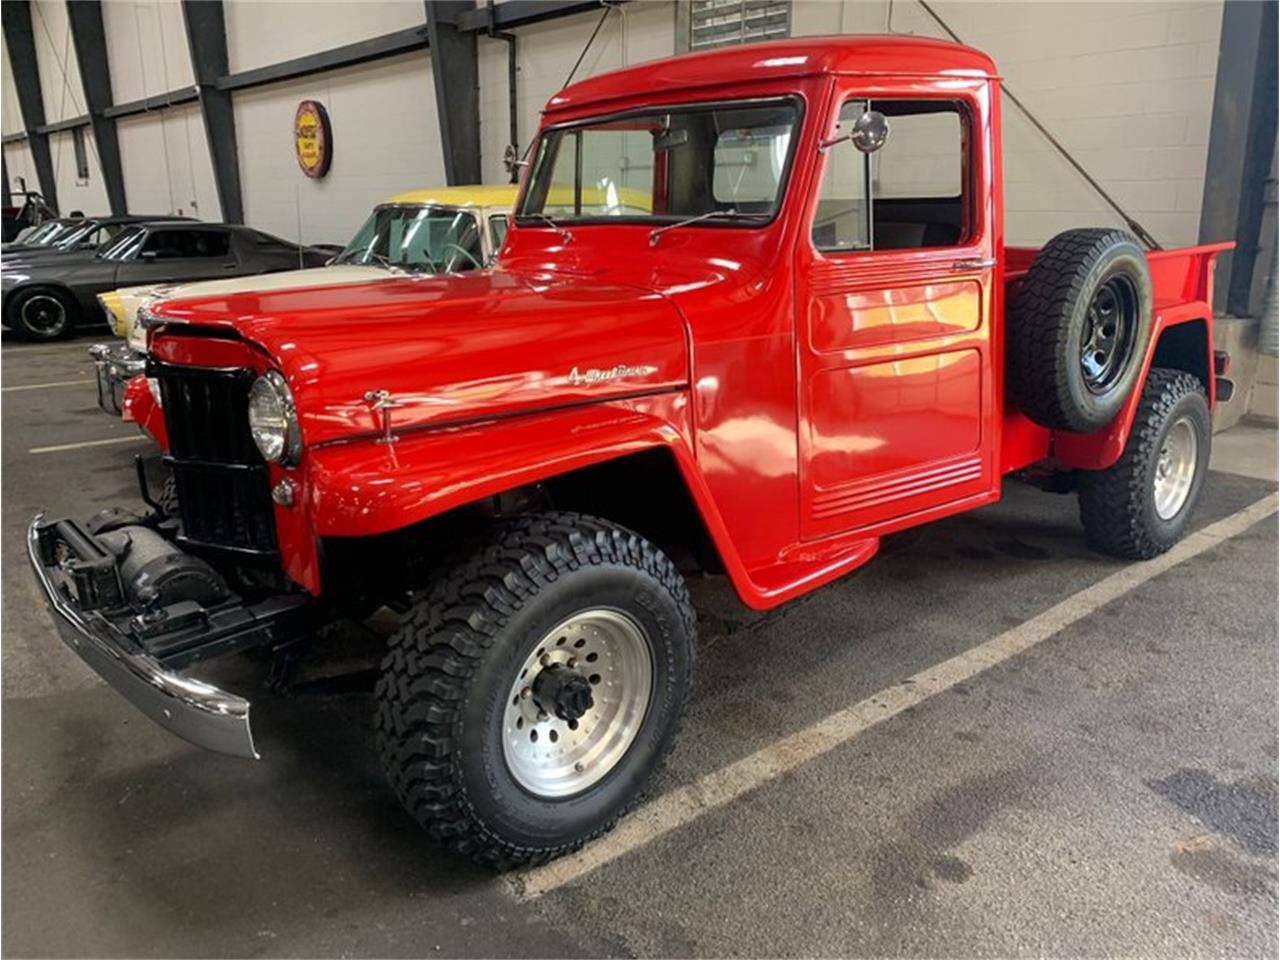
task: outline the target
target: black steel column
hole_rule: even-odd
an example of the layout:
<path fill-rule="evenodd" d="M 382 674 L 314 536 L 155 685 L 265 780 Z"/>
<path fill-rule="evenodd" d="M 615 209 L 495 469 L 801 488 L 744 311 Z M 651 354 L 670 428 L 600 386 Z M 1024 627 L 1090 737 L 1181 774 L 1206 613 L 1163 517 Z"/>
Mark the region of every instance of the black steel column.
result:
<path fill-rule="evenodd" d="M 40 188 L 45 200 L 53 209 L 57 210 L 56 183 L 47 134 L 36 132 L 46 124 L 30 8 L 28 0 L 6 0 L 0 8 L 0 15 L 22 117 Z"/>
<path fill-rule="evenodd" d="M 114 104 L 101 4 L 101 0 L 66 0 L 68 18 L 92 129 L 111 213 L 119 216 L 127 212 L 121 157 L 115 119 L 106 118 L 104 111 Z"/>
<path fill-rule="evenodd" d="M 479 117 L 478 61 L 476 33 L 459 31 L 455 21 L 462 13 L 476 11 L 475 3 L 470 0 L 425 0 L 430 53 L 447 184 L 478 184 L 481 180 Z"/>
<path fill-rule="evenodd" d="M 234 115 L 230 91 L 217 89 L 217 81 L 229 73 L 225 23 L 222 0 L 182 0 L 182 4 L 194 76 L 206 132 L 223 220 L 232 223 L 242 223 L 244 218 Z"/>
<path fill-rule="evenodd" d="M 1249 302 L 1258 249 L 1266 186 L 1276 142 L 1277 0 L 1227 0 L 1224 7 L 1200 226 L 1201 242 L 1235 239 L 1238 249 L 1218 257 L 1215 279 L 1215 307 L 1243 317 L 1256 312 L 1256 305 Z"/>
<path fill-rule="evenodd" d="M 7 161 L 1 148 L 0 150 L 0 177 L 3 181 L 2 190 L 2 195 L 0 195 L 0 205 L 7 207 L 12 206 L 12 203 L 9 178 L 7 170 Z"/>

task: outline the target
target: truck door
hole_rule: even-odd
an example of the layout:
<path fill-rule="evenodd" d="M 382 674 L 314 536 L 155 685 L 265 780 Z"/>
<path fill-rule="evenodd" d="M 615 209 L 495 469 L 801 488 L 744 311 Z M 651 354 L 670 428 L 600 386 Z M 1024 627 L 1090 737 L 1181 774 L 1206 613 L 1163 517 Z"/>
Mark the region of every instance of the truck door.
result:
<path fill-rule="evenodd" d="M 886 117 L 890 133 L 879 151 L 863 154 L 849 140 L 824 147 L 808 225 L 798 245 L 797 296 L 802 536 L 816 538 L 841 531 L 911 523 L 995 496 L 997 489 L 992 298 L 999 238 L 991 182 L 994 172 L 987 81 L 959 80 L 886 96 L 866 88 L 845 90 L 836 100 L 827 130 L 842 137 L 868 109 Z"/>

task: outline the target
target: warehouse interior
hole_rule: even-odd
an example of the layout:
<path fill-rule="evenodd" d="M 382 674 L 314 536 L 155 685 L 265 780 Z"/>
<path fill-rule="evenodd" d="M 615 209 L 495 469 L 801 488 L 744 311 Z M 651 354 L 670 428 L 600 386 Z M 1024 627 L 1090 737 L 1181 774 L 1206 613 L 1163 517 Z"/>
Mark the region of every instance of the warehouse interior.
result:
<path fill-rule="evenodd" d="M 548 103 L 570 84 L 679 54 L 782 39 L 884 34 L 958 41 L 993 58 L 1002 84 L 1004 245 L 1036 249 L 1075 226 L 1122 228 L 1156 251 L 1231 241 L 1212 270 L 1213 349 L 1230 360 L 1231 390 L 1218 389 L 1206 491 L 1182 546 L 1133 568 L 1090 553 L 1080 535 L 1074 500 L 1006 482 L 1001 502 L 886 538 L 874 565 L 765 612 L 742 608 L 723 574 L 689 581 L 699 627 L 699 674 L 678 745 L 637 811 L 595 847 L 534 870 L 497 875 L 429 843 L 387 792 L 372 746 L 373 684 L 361 682 L 386 643 L 379 625 L 320 635 L 326 668 L 261 705 L 262 762 L 200 752 L 136 715 L 58 640 L 29 568 L 27 530 L 34 513 L 76 517 L 138 498 L 138 476 L 161 468 L 134 424 L 102 416 L 88 347 L 112 336 L 105 321 L 63 341 L 3 338 L 3 955 L 8 956 L 640 956 L 1275 955 L 1277 915 L 1277 3 L 1272 0 L 1139 0 L 1122 2 L 930 0 L 5 0 L 2 61 L 3 207 L 18 211 L 33 193 L 62 218 L 179 217 L 248 227 L 325 260 L 353 240 L 375 207 L 407 192 L 521 183 Z M 316 176 L 302 162 L 296 130 L 302 104 L 323 105 L 325 168 Z M 247 655 L 214 670 L 220 686 L 266 689 L 273 665 Z M 939 693 L 893 707 L 905 686 L 938 682 Z M 837 720 L 844 731 L 820 751 L 804 739 Z M 857 720 L 868 703 L 892 711 L 883 722 Z M 945 683 L 934 674 L 952 663 L 969 674 Z"/>

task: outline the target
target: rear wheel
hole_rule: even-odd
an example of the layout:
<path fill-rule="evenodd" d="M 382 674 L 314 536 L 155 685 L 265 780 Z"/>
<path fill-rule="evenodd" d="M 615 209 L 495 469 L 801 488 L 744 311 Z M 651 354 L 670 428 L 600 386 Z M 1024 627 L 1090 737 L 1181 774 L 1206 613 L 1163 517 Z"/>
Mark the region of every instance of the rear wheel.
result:
<path fill-rule="evenodd" d="M 487 865 L 502 868 L 540 862 L 571 851 L 608 830 L 632 806 L 670 746 L 691 687 L 696 619 L 681 578 L 669 558 L 636 534 L 607 522 L 577 514 L 548 513 L 517 520 L 496 530 L 489 540 L 417 598 L 391 643 L 378 687 L 377 743 L 386 774 L 403 805 L 436 840 Z"/>
<path fill-rule="evenodd" d="M 1211 422 L 1203 385 L 1194 375 L 1176 370 L 1154 369 L 1147 380 L 1126 446 L 1119 460 L 1105 471 L 1081 472 L 1079 495 L 1081 516 L 1089 544 L 1102 552 L 1128 559 L 1146 559 L 1165 552 L 1183 537 L 1189 518 L 1201 492 L 1208 467 L 1211 443 Z"/>
<path fill-rule="evenodd" d="M 67 291 L 53 287 L 36 287 L 17 291 L 11 297 L 6 310 L 6 323 L 15 334 L 26 340 L 43 341 L 59 339 L 69 334 L 78 318 L 79 310 L 75 300 Z"/>

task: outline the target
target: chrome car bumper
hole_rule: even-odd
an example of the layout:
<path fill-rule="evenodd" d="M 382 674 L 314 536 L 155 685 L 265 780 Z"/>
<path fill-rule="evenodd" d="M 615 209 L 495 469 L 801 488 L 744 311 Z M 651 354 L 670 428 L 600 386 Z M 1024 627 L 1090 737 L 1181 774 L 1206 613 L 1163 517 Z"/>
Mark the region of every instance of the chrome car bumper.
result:
<path fill-rule="evenodd" d="M 95 364 L 97 385 L 98 404 L 103 411 L 119 417 L 123 411 L 123 398 L 125 386 L 129 380 L 145 371 L 145 354 L 136 352 L 123 343 L 99 343 L 91 346 L 88 351 Z"/>
<path fill-rule="evenodd" d="M 37 514 L 29 526 L 27 537 L 28 557 L 62 639 L 111 686 L 155 722 L 193 744 L 218 752 L 240 757 L 258 759 L 249 722 L 249 701 L 168 669 L 95 611 L 86 611 L 57 580 L 58 563 L 51 557 L 43 538 L 57 525 L 44 523 L 44 514 Z"/>

